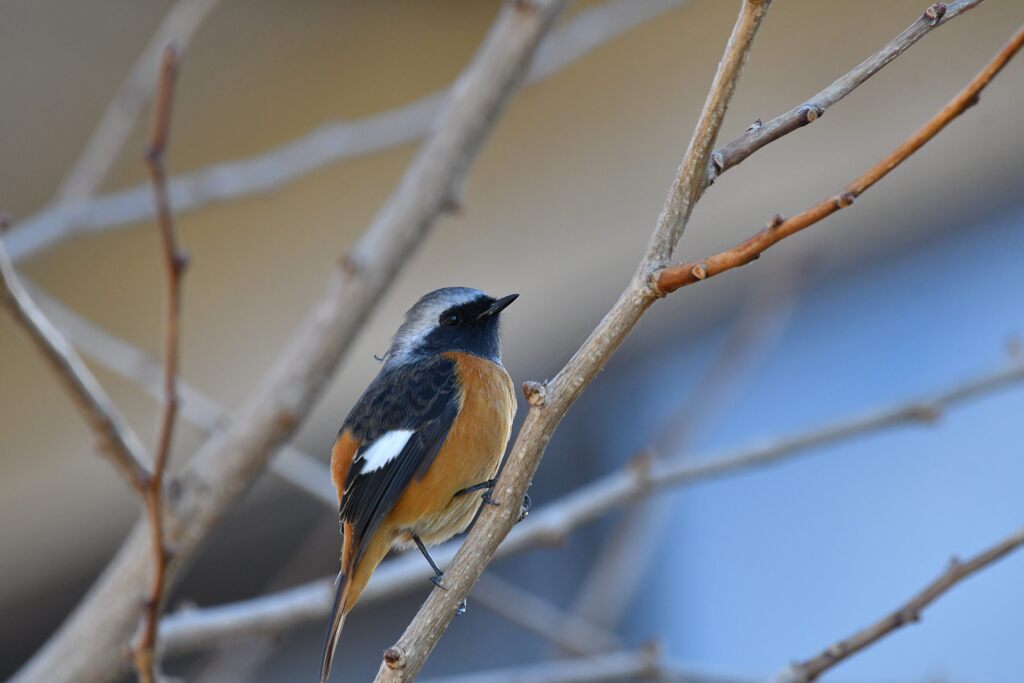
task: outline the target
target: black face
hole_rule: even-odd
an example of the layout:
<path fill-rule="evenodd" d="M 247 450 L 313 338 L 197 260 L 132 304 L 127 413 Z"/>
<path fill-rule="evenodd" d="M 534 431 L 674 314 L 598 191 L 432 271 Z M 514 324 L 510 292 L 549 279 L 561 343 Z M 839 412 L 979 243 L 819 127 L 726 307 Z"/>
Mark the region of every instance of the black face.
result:
<path fill-rule="evenodd" d="M 495 360 L 500 357 L 499 344 L 499 324 L 500 312 L 513 301 L 517 295 L 511 295 L 498 300 L 485 295 L 466 303 L 448 308 L 439 317 L 436 328 L 431 331 L 423 341 L 421 347 L 424 351 L 434 354 L 446 351 L 461 351 Z"/>

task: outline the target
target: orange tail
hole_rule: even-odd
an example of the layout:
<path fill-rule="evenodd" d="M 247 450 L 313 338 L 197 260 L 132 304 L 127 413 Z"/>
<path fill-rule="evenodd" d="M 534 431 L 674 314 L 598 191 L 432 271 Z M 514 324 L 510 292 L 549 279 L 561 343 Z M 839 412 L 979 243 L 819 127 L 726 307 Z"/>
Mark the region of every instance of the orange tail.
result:
<path fill-rule="evenodd" d="M 320 672 L 320 683 L 327 683 L 330 673 L 334 656 L 347 613 L 346 602 L 352 584 L 353 572 L 343 572 L 339 574 L 334 602 L 328 629 L 326 634 Z"/>

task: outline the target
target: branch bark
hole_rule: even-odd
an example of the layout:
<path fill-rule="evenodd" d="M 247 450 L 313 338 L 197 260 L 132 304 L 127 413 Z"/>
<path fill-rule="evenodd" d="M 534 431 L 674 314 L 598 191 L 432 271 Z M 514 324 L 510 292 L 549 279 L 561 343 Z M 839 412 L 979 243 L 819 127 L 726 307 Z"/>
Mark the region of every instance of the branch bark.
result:
<path fill-rule="evenodd" d="M 26 333 L 64 385 L 75 404 L 97 438 L 101 452 L 130 486 L 136 491 L 141 492 L 146 476 L 145 463 L 149 461 L 149 456 L 141 441 L 128 424 L 100 384 L 70 343 L 51 323 L 22 285 L 4 246 L 0 239 L 0 299 L 12 318 Z"/>
<path fill-rule="evenodd" d="M 357 244 L 330 277 L 327 290 L 255 390 L 235 413 L 225 428 L 212 436 L 186 465 L 168 505 L 165 533 L 177 552 L 167 570 L 170 584 L 195 555 L 217 522 L 251 485 L 273 452 L 293 433 L 330 377 L 364 319 L 440 213 L 449 206 L 476 155 L 523 76 L 538 43 L 564 5 L 566 0 L 536 0 L 503 9 L 485 42 L 452 90 L 431 138 L 416 155 L 396 189 Z M 46 644 L 11 680 L 15 683 L 64 683 L 114 680 L 126 665 L 118 654 L 131 635 L 137 608 L 136 597 L 143 592 L 146 574 L 147 528 L 139 523 L 75 612 Z"/>
<path fill-rule="evenodd" d="M 172 206 L 178 215 L 210 204 L 268 192 L 333 163 L 410 143 L 429 134 L 449 94 L 439 91 L 408 105 L 358 120 L 331 123 L 278 148 L 247 158 L 215 165 L 178 176 L 169 180 Z M 144 184 L 91 200 L 48 207 L 19 223 L 12 232 L 9 247 L 12 260 L 17 262 L 57 243 L 74 233 L 103 231 L 116 227 L 148 220 L 154 216 L 148 186 Z M 550 36 L 538 49 L 527 76 L 527 82 L 537 82 L 555 73 L 609 40 L 671 9 L 681 6 L 686 0 L 611 0 L 604 4 L 582 10 L 551 32 Z"/>
<path fill-rule="evenodd" d="M 167 194 L 165 156 L 169 134 L 178 59 L 177 47 L 171 46 L 163 50 L 151 136 L 146 155 L 146 162 L 151 177 L 161 239 L 166 283 L 164 337 L 165 356 L 163 376 L 164 403 L 160 419 L 153 467 L 144 487 L 144 496 L 151 537 L 152 574 L 149 591 L 144 605 L 141 629 L 131 654 L 139 680 L 145 683 L 155 683 L 158 679 L 155 653 L 160 615 L 164 607 L 167 579 L 167 570 L 172 554 L 165 541 L 164 524 L 164 482 L 178 409 L 177 380 L 179 361 L 181 290 L 187 259 L 178 248 L 173 219 Z"/>
<path fill-rule="evenodd" d="M 528 384 L 527 394 L 531 407 L 492 494 L 501 505 L 485 507 L 445 576 L 446 590 L 434 590 L 398 642 L 386 651 L 375 681 L 379 683 L 413 680 L 450 622 L 458 604 L 465 598 L 517 520 L 518 509 L 549 440 L 564 415 L 657 296 L 651 285 L 651 274 L 666 263 L 684 229 L 694 205 L 708 184 L 707 164 L 724 115 L 754 37 L 767 10 L 769 1 L 744 0 L 695 130 L 645 255 L 631 282 L 612 309 L 558 375 L 546 385 Z"/>
<path fill-rule="evenodd" d="M 883 618 L 846 638 L 835 643 L 815 657 L 788 667 L 772 679 L 770 683 L 809 683 L 815 680 L 822 674 L 847 658 L 872 645 L 901 627 L 920 621 L 922 611 L 946 592 L 968 577 L 994 563 L 1024 545 L 1024 528 L 964 562 L 954 557 L 941 575 L 897 609 Z"/>
<path fill-rule="evenodd" d="M 756 123 L 743 134 L 719 149 L 712 156 L 712 162 L 709 171 L 713 178 L 740 163 L 762 147 L 820 118 L 829 108 L 854 90 L 934 29 L 981 4 L 982 0 L 960 0 L 952 3 L 935 3 L 929 6 L 918 19 L 892 40 L 864 61 L 804 103 L 762 124 Z"/>
<path fill-rule="evenodd" d="M 1024 45 L 1024 28 L 1021 28 L 984 69 L 944 107 L 907 140 L 837 194 L 830 196 L 787 220 L 777 215 L 765 228 L 733 247 L 701 260 L 672 266 L 661 271 L 657 276 L 657 289 L 665 294 L 752 262 L 774 244 L 820 221 L 826 217 L 852 204 L 856 198 L 884 177 L 940 132 L 953 120 L 977 102 L 981 92 Z"/>
<path fill-rule="evenodd" d="M 1017 363 L 1009 367 L 971 377 L 943 391 L 845 417 L 793 435 L 765 440 L 717 454 L 655 461 L 650 458 L 635 460 L 627 467 L 604 476 L 535 512 L 513 529 L 494 556 L 503 557 L 543 545 L 558 545 L 575 529 L 623 505 L 665 489 L 770 465 L 821 447 L 907 425 L 933 425 L 946 411 L 970 400 L 1024 382 L 1024 364 Z M 333 594 L 333 577 L 328 577 L 290 589 L 252 599 L 209 608 L 189 608 L 164 617 L 162 642 L 169 655 L 206 648 L 212 644 L 253 635 L 273 635 L 310 620 L 326 617 Z M 359 602 L 361 607 L 426 584 L 431 573 L 417 553 L 411 553 L 386 562 L 378 569 Z M 440 567 L 450 566 L 460 544 L 451 541 L 430 551 Z"/>

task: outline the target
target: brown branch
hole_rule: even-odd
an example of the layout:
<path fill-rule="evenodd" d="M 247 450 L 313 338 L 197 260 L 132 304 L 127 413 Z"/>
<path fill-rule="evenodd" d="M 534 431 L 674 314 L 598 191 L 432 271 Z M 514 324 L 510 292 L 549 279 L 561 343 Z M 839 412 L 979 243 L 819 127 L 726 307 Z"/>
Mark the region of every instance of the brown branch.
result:
<path fill-rule="evenodd" d="M 977 102 L 981 92 L 1024 44 L 1024 28 L 1021 28 L 995 57 L 963 90 L 907 140 L 837 194 L 829 197 L 788 219 L 777 216 L 770 221 L 767 227 L 731 248 L 699 261 L 684 263 L 665 268 L 657 276 L 657 289 L 666 294 L 729 270 L 748 264 L 759 257 L 761 253 L 780 241 L 818 222 L 843 208 L 850 206 L 857 197 L 884 177 L 946 127 L 950 122 Z"/>
<path fill-rule="evenodd" d="M 332 271 L 323 294 L 251 394 L 234 411 L 222 429 L 211 436 L 181 470 L 176 496 L 167 503 L 165 536 L 176 551 L 166 577 L 170 583 L 198 551 L 227 510 L 247 492 L 273 454 L 297 429 L 328 381 L 363 322 L 460 187 L 472 163 L 520 82 L 538 44 L 568 0 L 534 0 L 501 10 L 484 44 L 461 74 L 434 124 L 430 138 L 422 145 L 397 186 L 342 265 Z M 113 679 L 125 665 L 118 654 L 137 624 L 137 595 L 145 590 L 148 573 L 148 525 L 139 523 L 73 614 L 40 651 L 11 679 L 15 683 L 63 683 Z"/>
<path fill-rule="evenodd" d="M 153 469 L 146 482 L 145 499 L 151 535 L 152 575 L 149 592 L 144 607 L 141 630 L 133 649 L 133 660 L 139 679 L 145 683 L 155 683 L 157 679 L 155 655 L 159 622 L 165 600 L 168 565 L 171 559 L 171 552 L 166 545 L 164 529 L 164 480 L 169 458 L 178 405 L 177 382 L 179 359 L 181 288 L 187 260 L 177 245 L 173 217 L 168 198 L 165 160 L 178 60 L 177 47 L 169 46 L 164 51 L 161 62 L 151 135 L 145 158 L 152 182 L 163 251 L 166 282 L 165 293 L 164 367 L 163 376 L 164 404 L 160 419 Z"/>
<path fill-rule="evenodd" d="M 766 145 L 822 117 L 827 109 L 841 100 L 934 29 L 980 4 L 984 0 L 960 0 L 956 2 L 931 4 L 912 24 L 868 58 L 802 104 L 764 123 L 755 123 L 741 135 L 716 151 L 712 156 L 709 172 L 713 178 L 737 165 Z"/>
<path fill-rule="evenodd" d="M 961 581 L 992 564 L 1024 545 L 1024 527 L 1010 536 L 966 561 L 961 561 L 955 557 L 951 560 L 947 569 L 941 575 L 897 609 L 883 618 L 846 638 L 835 643 L 816 656 L 803 662 L 792 665 L 772 679 L 772 683 L 810 683 L 840 662 L 877 642 L 903 626 L 918 622 L 924 609 Z"/>
<path fill-rule="evenodd" d="M 0 239 L 0 300 L 15 322 L 24 330 L 64 385 L 77 407 L 97 438 L 100 450 L 128 484 L 135 490 L 141 492 L 147 475 L 145 465 L 149 458 L 145 448 L 75 349 L 45 315 L 23 286 Z M 7 226 L 5 218 L 0 232 Z"/>
<path fill-rule="evenodd" d="M 587 484 L 533 513 L 511 531 L 494 556 L 504 557 L 540 546 L 561 544 L 573 530 L 617 508 L 663 490 L 775 464 L 818 448 L 908 425 L 932 426 L 950 409 L 974 399 L 1024 382 L 1024 364 L 1016 363 L 1007 368 L 973 376 L 941 392 L 847 416 L 796 434 L 756 442 L 716 454 L 658 460 L 642 459 Z M 169 653 L 178 654 L 208 647 L 212 644 L 242 637 L 272 635 L 326 615 L 334 592 L 332 576 L 292 588 L 248 600 L 212 607 L 187 609 L 165 617 L 162 642 Z M 359 603 L 361 607 L 425 585 L 431 573 L 417 553 L 410 553 L 384 563 L 374 575 Z M 451 541 L 430 551 L 440 567 L 451 566 L 459 544 Z"/>
<path fill-rule="evenodd" d="M 697 201 L 708 185 L 707 164 L 719 129 L 753 39 L 770 4 L 768 0 L 744 0 L 689 145 L 644 257 L 625 292 L 572 358 L 549 384 L 528 384 L 525 388 L 531 407 L 495 487 L 494 496 L 502 505 L 485 507 L 444 578 L 447 590 L 434 590 L 397 643 L 386 651 L 376 679 L 379 683 L 413 680 L 437 643 L 453 615 L 516 522 L 519 506 L 550 438 L 563 416 L 657 297 L 650 275 L 668 261 Z M 536 3 L 522 2 L 515 4 L 517 12 L 531 12 Z"/>

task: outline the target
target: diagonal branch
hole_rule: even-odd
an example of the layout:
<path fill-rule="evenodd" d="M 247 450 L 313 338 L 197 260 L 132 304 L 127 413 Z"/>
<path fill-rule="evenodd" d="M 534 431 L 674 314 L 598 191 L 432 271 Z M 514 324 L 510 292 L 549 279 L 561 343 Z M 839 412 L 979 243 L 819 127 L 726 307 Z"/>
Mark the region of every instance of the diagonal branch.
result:
<path fill-rule="evenodd" d="M 772 679 L 770 683 L 810 683 L 840 662 L 877 642 L 902 627 L 919 621 L 923 610 L 949 590 L 966 578 L 996 562 L 1024 545 L 1024 527 L 1007 538 L 965 561 L 953 557 L 947 569 L 937 578 L 896 610 L 871 625 L 832 645 L 815 657 L 788 667 Z"/>
<path fill-rule="evenodd" d="M 40 309 L 21 283 L 1 240 L 0 242 L 0 300 L 15 321 L 27 334 L 62 382 L 97 438 L 101 451 L 124 479 L 135 490 L 141 492 L 147 475 L 144 464 L 150 459 L 144 446 L 74 348 Z"/>
<path fill-rule="evenodd" d="M 331 123 L 281 146 L 251 157 L 218 164 L 170 178 L 171 204 L 178 215 L 210 204 L 268 192 L 334 163 L 411 143 L 429 134 L 446 100 L 446 92 L 439 91 L 410 104 L 361 119 Z M 154 217 L 149 187 L 143 184 L 87 201 L 48 207 L 22 221 L 13 229 L 9 246 L 12 260 L 16 262 L 57 243 L 77 231 L 100 232 L 111 228 L 144 221 Z M 552 31 L 538 49 L 526 78 L 527 83 L 538 82 L 552 75 L 606 42 L 667 11 L 683 5 L 685 0 L 609 0 L 603 4 L 582 9 Z"/>
<path fill-rule="evenodd" d="M 75 312 L 23 277 L 22 283 L 44 313 L 84 356 L 138 385 L 154 399 L 164 400 L 163 370 L 160 364 L 145 351 L 121 339 Z M 329 472 L 323 463 L 309 454 L 290 444 L 282 446 L 277 456 L 271 460 L 268 469 L 273 475 L 336 512 L 337 508 L 337 494 L 330 482 Z M 177 390 L 180 415 L 209 435 L 224 427 L 228 414 L 228 410 L 179 377 Z"/>
<path fill-rule="evenodd" d="M 669 260 L 696 202 L 708 184 L 707 163 L 736 82 L 755 35 L 768 8 L 769 0 L 744 0 L 699 119 L 647 251 L 632 280 L 615 305 L 553 381 L 543 387 L 533 384 L 528 392 L 531 407 L 493 492 L 502 505 L 485 507 L 446 575 L 447 590 L 434 590 L 395 646 L 387 649 L 376 679 L 380 683 L 414 679 L 455 613 L 457 605 L 464 599 L 518 519 L 518 508 L 543 455 L 547 442 L 564 415 L 657 296 L 651 285 L 651 273 Z"/>
<path fill-rule="evenodd" d="M 166 577 L 171 583 L 197 553 L 221 517 L 249 489 L 275 450 L 293 434 L 330 378 L 364 320 L 440 214 L 449 206 L 478 152 L 522 78 L 540 40 L 567 0 L 534 0 L 529 3 L 520 2 L 503 9 L 472 63 L 463 71 L 435 125 L 433 134 L 419 151 L 396 188 L 361 239 L 330 275 L 326 291 L 255 389 L 224 427 L 206 441 L 181 472 L 178 495 L 168 502 L 166 537 L 176 550 Z M 147 572 L 147 527 L 139 523 L 89 593 L 57 633 L 12 679 L 16 683 L 61 683 L 112 679 L 125 667 L 118 654 L 136 624 L 136 596 L 144 590 Z"/>
<path fill-rule="evenodd" d="M 959 0 L 951 3 L 935 3 L 929 6 L 915 22 L 864 61 L 829 85 L 804 103 L 762 124 L 758 123 L 750 127 L 745 133 L 717 150 L 712 156 L 712 164 L 708 172 L 714 177 L 737 165 L 766 145 L 820 118 L 830 107 L 849 94 L 935 28 L 953 19 L 980 4 L 984 0 Z"/>
<path fill-rule="evenodd" d="M 159 621 L 165 600 L 168 567 L 172 554 L 166 545 L 164 527 L 164 479 L 169 458 L 178 405 L 177 379 L 179 362 L 181 290 L 187 259 L 177 246 L 173 217 L 168 200 L 165 162 L 178 60 L 177 47 L 171 46 L 165 49 L 161 60 L 157 98 L 154 109 L 154 119 L 146 159 L 152 182 L 164 259 L 166 282 L 164 346 L 165 354 L 163 377 L 164 404 L 160 419 L 153 469 L 147 480 L 144 493 L 151 537 L 152 575 L 149 592 L 144 605 L 142 627 L 132 653 L 134 663 L 140 682 L 155 683 L 157 679 L 155 653 Z"/>
<path fill-rule="evenodd" d="M 1024 383 L 1024 364 L 1017 363 L 1009 367 L 972 376 L 940 392 L 851 415 L 791 435 L 764 440 L 716 454 L 658 460 L 643 458 L 577 489 L 540 510 L 533 512 L 507 536 L 494 557 L 504 557 L 543 545 L 561 544 L 571 531 L 622 506 L 671 487 L 682 486 L 777 463 L 816 449 L 907 425 L 933 425 L 947 411 L 977 398 Z M 278 633 L 327 614 L 333 594 L 333 576 L 265 596 L 215 607 L 187 609 L 165 617 L 162 643 L 174 654 L 201 649 L 226 639 Z M 425 584 L 430 573 L 418 555 L 408 554 L 382 564 L 360 600 L 361 607 Z M 430 551 L 439 566 L 450 566 L 459 546 L 453 541 Z"/>
<path fill-rule="evenodd" d="M 699 261 L 680 264 L 666 268 L 657 274 L 657 289 L 666 294 L 724 272 L 750 263 L 779 241 L 811 226 L 832 214 L 851 205 L 856 198 L 884 177 L 940 132 L 953 120 L 977 102 L 981 92 L 1019 50 L 1024 44 L 1024 28 L 1021 28 L 987 66 L 952 100 L 910 137 L 883 159 L 845 187 L 840 193 L 829 197 L 788 219 L 777 216 L 763 229 L 749 238 L 729 249 Z"/>
<path fill-rule="evenodd" d="M 154 93 L 161 56 L 166 45 L 175 43 L 182 51 L 220 0 L 177 0 L 168 12 L 109 103 L 75 163 L 65 175 L 55 198 L 55 205 L 86 200 L 98 190 L 118 157 L 125 142 L 131 133 L 139 117 Z M 141 198 L 150 207 L 144 186 Z"/>

